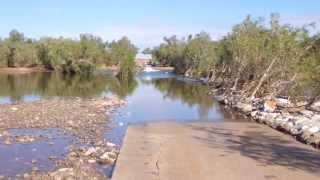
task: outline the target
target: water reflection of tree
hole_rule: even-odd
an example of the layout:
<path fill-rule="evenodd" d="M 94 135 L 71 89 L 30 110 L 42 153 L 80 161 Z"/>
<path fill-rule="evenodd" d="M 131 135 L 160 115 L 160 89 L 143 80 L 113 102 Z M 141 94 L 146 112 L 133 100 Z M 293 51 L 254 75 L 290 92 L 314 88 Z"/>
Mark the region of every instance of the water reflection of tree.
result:
<path fill-rule="evenodd" d="M 123 79 L 119 78 L 113 78 L 108 85 L 108 90 L 112 93 L 120 97 L 121 98 L 125 98 L 133 93 L 136 88 L 138 85 L 137 81 L 136 80 L 133 75 L 127 78 Z"/>
<path fill-rule="evenodd" d="M 167 79 L 160 79 L 152 80 L 151 83 L 160 91 L 164 94 L 164 98 L 168 98 L 176 100 L 180 100 L 184 103 L 188 105 L 190 107 L 198 106 L 199 110 L 200 118 L 205 119 L 209 116 L 208 115 L 210 108 L 214 105 L 214 101 L 212 97 L 210 97 L 207 93 L 207 87 L 201 85 L 197 85 L 180 81 L 174 78 L 171 78 Z"/>
<path fill-rule="evenodd" d="M 94 97 L 98 96 L 105 92 L 110 92 L 123 98 L 127 97 L 129 95 L 133 92 L 137 85 L 137 81 L 133 78 L 125 80 L 120 80 L 110 75 L 104 75 L 82 76 L 78 75 L 72 76 L 68 76 L 58 73 L 31 73 L 33 74 L 15 75 L 0 75 L 0 96 L 4 97 L 8 97 L 14 102 L 22 100 L 25 95 L 36 95 L 46 97 L 83 97 L 87 98 Z"/>

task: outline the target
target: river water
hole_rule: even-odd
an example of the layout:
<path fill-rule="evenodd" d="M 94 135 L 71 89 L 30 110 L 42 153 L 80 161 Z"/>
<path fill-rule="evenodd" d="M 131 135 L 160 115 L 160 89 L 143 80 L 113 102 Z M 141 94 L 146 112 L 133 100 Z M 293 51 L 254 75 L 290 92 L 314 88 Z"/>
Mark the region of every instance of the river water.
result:
<path fill-rule="evenodd" d="M 211 96 L 207 95 L 207 87 L 198 82 L 179 77 L 170 72 L 140 72 L 135 78 L 125 81 L 121 81 L 107 73 L 100 73 L 90 77 L 82 77 L 78 76 L 68 77 L 55 73 L 37 73 L 18 75 L 10 75 L 0 74 L 0 104 L 8 104 L 22 102 L 30 102 L 39 100 L 45 98 L 60 98 L 79 97 L 86 98 L 101 97 L 115 95 L 127 101 L 127 105 L 120 108 L 113 113 L 106 125 L 110 127 L 105 133 L 105 137 L 107 140 L 120 145 L 125 134 L 126 129 L 129 125 L 153 122 L 164 121 L 193 122 L 217 122 L 234 121 L 229 112 L 225 112 Z M 26 156 L 29 160 L 33 158 L 38 159 L 46 159 L 46 155 L 52 153 L 56 156 L 59 156 L 59 152 L 68 144 L 68 138 L 60 137 L 56 137 L 57 145 L 52 149 L 47 142 L 38 142 L 35 144 L 25 145 L 14 145 L 10 147 L 0 144 L 0 155 L 7 155 L 6 159 L 1 160 L 0 166 L 3 168 L 7 165 L 7 170 L 3 169 L 0 172 L 11 175 L 23 171 L 31 170 L 29 166 L 21 164 L 17 165 L 15 156 L 22 158 Z M 49 170 L 50 164 L 44 160 L 44 166 L 43 170 Z M 32 152 L 35 146 L 45 153 Z"/>
<path fill-rule="evenodd" d="M 198 82 L 177 76 L 171 72 L 141 72 L 133 79 L 129 81 L 120 81 L 112 75 L 99 73 L 91 77 L 82 77 L 78 76 L 68 77 L 54 73 L 37 73 L 18 75 L 8 75 L 0 74 L 0 104 L 24 102 L 30 102 L 45 98 L 56 98 L 81 97 L 85 98 L 115 95 L 127 101 L 127 105 L 122 107 L 112 116 L 109 125 L 112 129 L 106 133 L 106 137 L 116 143 L 121 143 L 126 127 L 131 124 L 143 123 L 161 121 L 196 122 L 205 122 L 212 121 L 217 122 L 229 120 L 229 114 L 222 111 L 216 101 L 207 94 L 207 87 Z"/>

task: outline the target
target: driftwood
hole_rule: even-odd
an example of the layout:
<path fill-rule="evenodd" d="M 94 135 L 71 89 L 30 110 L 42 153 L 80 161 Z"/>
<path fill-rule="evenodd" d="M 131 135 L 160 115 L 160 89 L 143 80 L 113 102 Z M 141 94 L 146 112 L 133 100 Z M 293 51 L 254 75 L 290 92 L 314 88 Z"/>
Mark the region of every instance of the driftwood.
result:
<path fill-rule="evenodd" d="M 257 86 L 253 92 L 250 97 L 250 99 L 254 99 L 254 98 L 256 94 L 259 90 L 261 86 L 262 86 L 264 82 L 267 78 L 268 77 L 271 70 L 277 59 L 278 58 L 274 58 L 270 64 L 269 65 L 267 69 L 263 75 L 260 79 L 260 80 Z"/>

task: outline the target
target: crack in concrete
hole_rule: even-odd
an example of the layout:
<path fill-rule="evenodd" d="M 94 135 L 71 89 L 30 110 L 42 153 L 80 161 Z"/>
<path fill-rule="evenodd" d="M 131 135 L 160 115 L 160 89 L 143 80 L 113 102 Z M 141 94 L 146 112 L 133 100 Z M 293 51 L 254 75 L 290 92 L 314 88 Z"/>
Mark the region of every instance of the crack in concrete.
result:
<path fill-rule="evenodd" d="M 160 143 L 159 152 L 158 157 L 156 161 L 156 165 L 155 163 L 157 170 L 157 175 L 160 179 L 160 173 L 159 160 L 161 156 L 161 151 L 162 143 Z"/>

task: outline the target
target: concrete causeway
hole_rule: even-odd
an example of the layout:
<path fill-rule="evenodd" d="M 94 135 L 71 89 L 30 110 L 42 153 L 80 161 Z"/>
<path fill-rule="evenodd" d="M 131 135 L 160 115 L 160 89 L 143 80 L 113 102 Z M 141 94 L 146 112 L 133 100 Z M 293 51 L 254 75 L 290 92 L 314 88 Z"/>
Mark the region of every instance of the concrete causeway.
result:
<path fill-rule="evenodd" d="M 262 125 L 251 123 L 204 123 L 182 124 L 167 122 L 142 125 L 138 125 L 129 127 L 118 159 L 112 179 L 115 180 L 223 180 L 257 180 L 262 179 L 273 180 L 286 179 L 295 180 L 318 180 L 320 177 L 320 151 L 316 150 L 311 147 L 300 143 L 288 136 Z"/>

